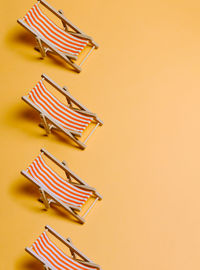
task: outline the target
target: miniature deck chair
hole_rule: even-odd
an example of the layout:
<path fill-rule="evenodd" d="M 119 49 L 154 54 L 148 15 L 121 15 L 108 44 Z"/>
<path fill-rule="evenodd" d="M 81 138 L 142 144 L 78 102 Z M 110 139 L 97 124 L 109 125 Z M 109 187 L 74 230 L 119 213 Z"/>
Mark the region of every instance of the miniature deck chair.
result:
<path fill-rule="evenodd" d="M 59 234 L 49 226 L 45 225 L 45 230 L 30 247 L 26 247 L 25 250 L 31 255 L 41 262 L 43 265 L 45 270 L 101 270 L 101 267 L 92 261 L 74 246 L 70 238 L 66 239 Z M 69 256 L 59 248 L 55 245 L 49 237 L 49 232 L 56 238 L 69 248 L 71 256 Z"/>
<path fill-rule="evenodd" d="M 52 7 L 44 0 L 39 0 L 28 12 L 23 19 L 18 19 L 18 23 L 26 29 L 33 34 L 36 39 L 38 45 L 37 49 L 41 52 L 42 58 L 44 58 L 48 52 L 56 54 L 59 56 L 75 69 L 75 71 L 80 72 L 81 70 L 81 66 L 94 49 L 98 49 L 98 44 L 93 41 L 92 37 L 88 36 L 66 18 L 61 10 L 58 11 Z M 61 20 L 63 25 L 64 29 L 58 26 L 44 14 L 40 8 L 39 3 L 40 3 L 49 10 Z M 78 66 L 74 61 L 86 46 L 90 46 L 91 48 L 85 57 Z"/>
<path fill-rule="evenodd" d="M 81 223 L 83 224 L 86 216 L 98 200 L 102 200 L 102 196 L 97 192 L 95 188 L 91 187 L 84 181 L 69 169 L 65 161 L 61 162 L 48 152 L 44 149 L 41 149 L 40 155 L 30 164 L 26 170 L 22 170 L 21 173 L 23 175 L 34 184 L 37 186 L 41 194 L 41 198 L 39 200 L 43 202 L 47 210 L 52 203 L 58 205 L 62 207 L 72 215 Z M 59 175 L 48 165 L 44 159 L 44 155 L 53 162 L 64 171 L 66 175 L 66 179 L 65 179 Z M 83 205 L 88 199 L 89 197 L 93 197 L 94 201 L 82 216 L 81 216 L 76 212 L 80 211 Z"/>
<path fill-rule="evenodd" d="M 81 149 L 85 149 L 86 143 L 89 138 L 99 125 L 103 125 L 103 123 L 97 116 L 97 115 L 88 110 L 85 106 L 81 105 L 76 99 L 71 96 L 66 87 L 61 87 L 48 77 L 47 75 L 43 74 L 41 79 L 36 85 L 28 94 L 27 96 L 23 96 L 22 99 L 32 107 L 40 113 L 42 123 L 41 126 L 45 128 L 47 135 L 51 132 L 51 129 L 56 129 L 61 131 L 76 143 Z M 44 80 L 65 96 L 67 101 L 67 105 L 61 102 L 53 94 L 49 92 L 44 84 Z M 92 121 L 96 124 L 94 127 L 86 138 L 82 143 L 77 137 L 81 137 L 82 133 L 86 128 Z"/>

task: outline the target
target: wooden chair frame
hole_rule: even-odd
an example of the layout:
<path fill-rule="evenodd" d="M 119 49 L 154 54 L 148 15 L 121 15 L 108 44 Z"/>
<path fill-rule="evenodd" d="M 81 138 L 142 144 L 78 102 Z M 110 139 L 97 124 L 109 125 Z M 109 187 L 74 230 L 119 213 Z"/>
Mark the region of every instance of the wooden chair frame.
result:
<path fill-rule="evenodd" d="M 58 11 L 50 5 L 44 0 L 39 0 L 36 2 L 40 3 L 46 8 L 59 18 L 62 22 L 65 31 L 75 36 L 88 41 L 91 48 L 79 65 L 78 65 L 72 60 L 77 60 L 77 56 L 75 56 L 71 54 L 63 53 L 59 51 L 53 46 L 50 44 L 51 43 L 35 31 L 22 19 L 18 19 L 17 22 L 26 29 L 34 35 L 37 43 L 38 45 L 37 49 L 40 51 L 42 58 L 44 58 L 48 52 L 56 54 L 61 57 L 64 61 L 73 67 L 75 71 L 80 72 L 81 70 L 81 66 L 85 61 L 94 49 L 96 49 L 100 46 L 93 40 L 93 38 L 87 35 L 64 16 L 64 14 L 62 10 L 58 10 Z M 72 31 L 69 30 L 72 29 Z"/>
<path fill-rule="evenodd" d="M 84 115 L 93 117 L 93 120 L 96 124 L 89 134 L 83 142 L 82 142 L 76 137 L 81 137 L 81 133 L 63 128 L 60 124 L 56 123 L 52 117 L 42 110 L 29 99 L 28 94 L 27 96 L 23 96 L 22 99 L 23 100 L 37 111 L 40 113 L 41 118 L 41 122 L 40 126 L 45 128 L 46 133 L 48 136 L 51 132 L 51 129 L 56 129 L 62 131 L 66 135 L 73 141 L 82 149 L 86 149 L 86 143 L 89 138 L 94 132 L 98 126 L 102 126 L 103 125 L 103 121 L 101 121 L 95 113 L 93 113 L 89 110 L 70 94 L 66 86 L 62 87 L 61 87 L 46 75 L 42 73 L 41 78 L 46 81 L 62 94 L 64 95 L 70 108 L 71 109 L 79 113 Z"/>
<path fill-rule="evenodd" d="M 24 176 L 34 184 L 37 186 L 41 194 L 41 198 L 40 199 L 44 204 L 47 211 L 51 203 L 53 203 L 61 206 L 73 216 L 82 224 L 85 223 L 85 219 L 84 219 L 89 212 L 93 207 L 97 201 L 102 199 L 102 197 L 96 190 L 96 189 L 90 186 L 83 180 L 73 172 L 70 169 L 67 165 L 65 161 L 61 162 L 57 159 L 45 149 L 40 149 L 41 153 L 45 153 L 43 154 L 52 161 L 62 169 L 64 170 L 67 178 L 68 182 L 76 187 L 86 190 L 91 191 L 95 199 L 94 201 L 83 215 L 84 216 L 80 216 L 76 211 L 80 211 L 82 209 L 81 208 L 73 206 L 63 203 L 60 199 L 56 198 L 55 197 L 53 193 L 43 187 L 40 186 L 31 175 L 26 172 L 28 171 L 22 170 L 21 173 Z"/>
<path fill-rule="evenodd" d="M 70 238 L 68 238 L 66 239 L 59 234 L 53 229 L 50 226 L 46 225 L 45 228 L 46 231 L 49 232 L 64 244 L 68 247 L 72 256 L 74 260 L 86 266 L 90 266 L 99 269 L 97 270 L 101 270 L 101 267 L 97 264 L 96 264 L 85 255 L 79 250 L 74 246 Z M 35 258 L 39 260 L 43 265 L 45 270 L 54 270 L 39 256 L 35 253 L 31 247 L 26 247 L 25 250 L 31 255 Z M 79 257 L 80 259 L 77 258 Z"/>

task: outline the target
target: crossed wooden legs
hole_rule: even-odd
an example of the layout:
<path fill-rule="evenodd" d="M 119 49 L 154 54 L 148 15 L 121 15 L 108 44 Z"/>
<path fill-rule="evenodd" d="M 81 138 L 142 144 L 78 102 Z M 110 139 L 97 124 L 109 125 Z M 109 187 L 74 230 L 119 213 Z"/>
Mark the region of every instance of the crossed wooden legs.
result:
<path fill-rule="evenodd" d="M 48 210 L 50 206 L 51 203 L 55 204 L 60 205 L 61 202 L 60 201 L 57 203 L 55 198 L 52 197 L 52 198 L 47 198 L 46 193 L 42 188 L 39 188 L 39 189 L 41 196 L 39 199 L 39 201 L 43 202 L 45 206 L 46 210 Z M 75 212 L 77 210 L 78 211 L 82 210 L 78 207 L 74 207 L 76 206 L 72 207 L 65 205 L 67 204 L 62 204 L 63 208 L 67 211 L 74 217 L 82 224 L 85 223 L 85 219 L 79 215 Z M 48 196 L 49 197 L 50 195 L 51 194 L 47 194 Z"/>
<path fill-rule="evenodd" d="M 36 37 L 35 36 L 36 40 L 38 46 L 35 47 L 36 50 L 40 51 L 43 60 L 44 58 L 48 52 L 59 55 L 59 56 L 75 69 L 78 73 L 81 71 L 81 67 L 77 65 L 77 64 L 72 61 L 72 59 L 76 60 L 77 58 L 76 56 L 64 54 L 65 53 L 61 53 L 53 48 L 50 44 L 45 44 L 47 47 L 44 46 L 44 41 L 42 40 L 37 36 Z"/>
<path fill-rule="evenodd" d="M 41 121 L 40 126 L 44 128 L 46 132 L 47 136 L 48 135 L 51 133 L 51 129 L 53 129 L 54 128 L 62 131 L 76 143 L 81 149 L 85 149 L 86 147 L 86 145 L 77 139 L 75 136 L 80 136 L 81 134 L 77 132 L 73 131 L 71 132 L 59 126 L 52 122 L 50 121 L 52 120 L 48 119 L 47 118 L 44 114 L 40 113 Z"/>

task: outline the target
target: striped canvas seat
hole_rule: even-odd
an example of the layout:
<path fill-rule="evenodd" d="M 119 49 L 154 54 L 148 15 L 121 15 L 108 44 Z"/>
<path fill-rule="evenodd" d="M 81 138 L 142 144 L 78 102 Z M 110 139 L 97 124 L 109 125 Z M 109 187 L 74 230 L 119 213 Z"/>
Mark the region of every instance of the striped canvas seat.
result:
<path fill-rule="evenodd" d="M 68 256 L 55 245 L 48 237 L 46 232 L 43 232 L 36 241 L 32 244 L 32 248 L 35 253 L 41 258 L 43 262 L 45 262 L 47 266 L 51 268 L 53 270 L 89 270 L 93 269 L 94 270 L 98 268 L 90 267 L 86 266 L 76 261 Z"/>
<path fill-rule="evenodd" d="M 80 189 L 80 188 L 76 187 L 65 180 L 61 177 L 53 170 L 46 163 L 43 158 L 42 154 L 40 154 L 31 164 L 27 169 L 27 171 L 39 185 L 40 186 L 44 188 L 45 190 L 50 191 L 53 195 L 64 203 L 72 207 L 74 206 L 78 207 L 82 207 L 82 206 L 92 194 L 90 191 Z"/>
<path fill-rule="evenodd" d="M 48 91 L 44 84 L 42 80 L 40 80 L 36 85 L 29 93 L 28 95 L 32 102 L 36 105 L 44 112 L 52 117 L 56 123 L 62 126 L 62 127 L 71 131 L 75 131 L 80 133 L 84 132 L 83 131 L 91 122 L 93 118 L 81 114 L 77 112 L 76 112 L 61 102 L 52 94 Z"/>
<path fill-rule="evenodd" d="M 24 19 L 27 24 L 41 37 L 45 39 L 54 47 L 59 51 L 65 54 L 70 54 L 76 56 L 81 52 L 88 43 L 88 41 L 82 39 L 74 36 L 69 33 L 68 33 L 61 28 L 59 27 L 42 12 L 37 2 L 30 10 L 25 16 Z"/>

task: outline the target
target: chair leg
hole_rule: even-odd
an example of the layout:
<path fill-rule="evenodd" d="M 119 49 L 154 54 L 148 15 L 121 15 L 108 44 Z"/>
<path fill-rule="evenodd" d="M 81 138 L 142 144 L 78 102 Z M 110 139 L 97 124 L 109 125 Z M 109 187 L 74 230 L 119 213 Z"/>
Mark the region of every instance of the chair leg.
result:
<path fill-rule="evenodd" d="M 69 132 L 65 133 L 81 148 L 83 151 L 86 147 L 86 145 L 80 141 L 74 136 Z"/>
<path fill-rule="evenodd" d="M 43 46 L 45 52 L 45 56 L 48 52 L 50 53 L 54 53 L 48 48 Z M 40 52 L 40 47 L 39 46 L 35 46 L 34 49 L 39 52 Z"/>
<path fill-rule="evenodd" d="M 49 207 L 50 207 L 49 202 L 46 197 L 44 190 L 40 188 L 39 190 L 40 190 L 42 200 L 46 208 L 47 211 Z"/>
<path fill-rule="evenodd" d="M 79 66 L 70 59 L 70 56 L 63 54 L 60 53 L 48 44 L 45 43 L 49 48 L 52 52 L 58 55 L 70 65 L 74 68 L 77 73 L 81 72 L 81 67 Z M 39 49 L 41 53 L 43 58 L 46 56 L 46 53 L 42 44 L 41 40 L 37 37 L 36 38 L 37 42 L 39 47 Z"/>
<path fill-rule="evenodd" d="M 41 127 L 42 125 L 45 129 L 47 136 L 51 133 L 51 130 L 48 123 L 47 122 L 46 118 L 45 118 L 44 114 L 41 113 L 40 115 L 41 117 L 42 123 Z"/>
<path fill-rule="evenodd" d="M 68 211 L 82 224 L 86 223 L 85 222 L 85 219 L 80 216 L 73 211 L 70 207 L 67 206 L 63 207 Z"/>
<path fill-rule="evenodd" d="M 53 199 L 47 198 L 48 204 L 51 205 L 51 203 L 56 204 L 57 204 Z M 39 202 L 44 203 L 42 196 L 40 197 L 39 197 L 38 201 L 41 201 Z"/>
<path fill-rule="evenodd" d="M 38 46 L 38 48 L 42 56 L 43 59 L 46 55 L 46 53 L 41 41 L 39 37 L 37 36 L 36 35 L 36 39 Z"/>
<path fill-rule="evenodd" d="M 43 59 L 46 55 L 46 52 L 50 51 L 50 52 L 58 54 L 59 56 L 75 69 L 76 72 L 80 73 L 82 69 L 81 68 L 81 67 L 72 61 L 68 56 L 64 55 L 62 55 L 58 53 L 53 50 L 51 50 L 53 51 L 49 50 L 53 48 L 47 49 L 49 48 L 44 49 L 44 46 L 43 46 L 41 41 L 37 36 L 36 39 L 38 46 L 37 45 L 36 50 L 39 50 L 42 56 Z"/>
<path fill-rule="evenodd" d="M 76 72 L 80 73 L 81 71 L 81 67 L 76 64 L 77 63 L 72 62 L 72 61 L 69 57 L 65 55 L 65 56 L 60 55 L 61 57 L 62 58 L 70 65 L 74 68 Z"/>
<path fill-rule="evenodd" d="M 70 252 L 74 260 L 76 260 L 76 256 L 75 252 L 71 249 L 70 248 Z M 67 241 L 72 244 L 71 238 L 67 238 Z"/>
<path fill-rule="evenodd" d="M 72 63 L 70 63 L 75 70 L 79 73 L 80 73 L 82 69 L 81 68 L 81 67 L 71 61 L 70 62 Z"/>
<path fill-rule="evenodd" d="M 52 129 L 56 129 L 56 127 L 52 124 L 48 124 L 49 129 L 51 132 Z M 39 124 L 39 125 L 41 128 L 45 128 L 43 123 L 43 119 Z"/>
<path fill-rule="evenodd" d="M 45 128 L 47 135 L 51 133 L 51 128 L 56 128 L 61 130 L 62 131 L 74 141 L 81 149 L 85 149 L 86 147 L 86 145 L 82 142 L 80 141 L 70 132 L 63 129 L 55 124 L 56 125 L 52 125 L 48 123 L 46 118 L 44 114 L 42 113 L 40 113 L 41 121 L 42 119 L 42 123 L 41 127 L 42 126 Z"/>
<path fill-rule="evenodd" d="M 65 174 L 69 182 L 71 182 L 71 177 L 67 171 L 65 171 Z M 67 166 L 67 164 L 65 160 L 63 160 L 62 163 L 64 166 Z"/>
<path fill-rule="evenodd" d="M 65 31 L 67 32 L 68 30 L 68 25 L 62 20 L 61 20 Z M 64 12 L 60 9 L 57 11 L 64 16 Z"/>

